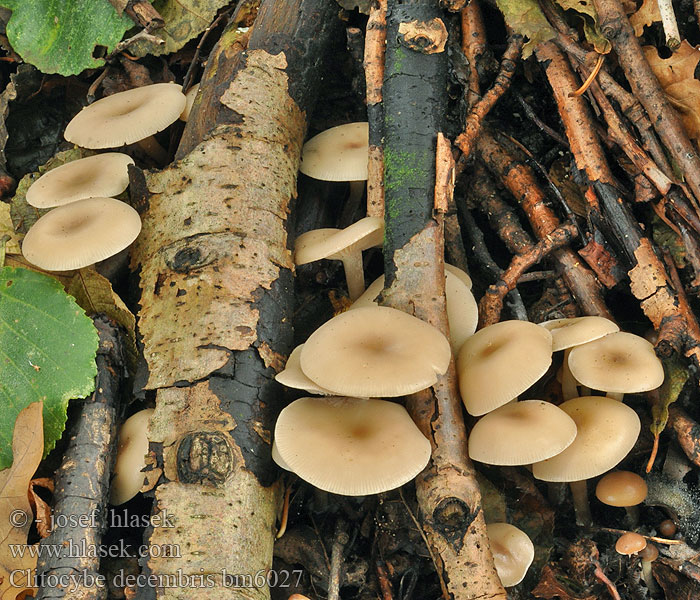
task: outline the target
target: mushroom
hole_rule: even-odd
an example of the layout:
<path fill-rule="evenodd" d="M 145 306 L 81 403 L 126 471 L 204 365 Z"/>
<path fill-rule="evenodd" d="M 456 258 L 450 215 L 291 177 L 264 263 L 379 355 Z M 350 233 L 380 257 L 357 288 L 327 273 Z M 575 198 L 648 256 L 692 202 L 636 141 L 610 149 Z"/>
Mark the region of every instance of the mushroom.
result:
<path fill-rule="evenodd" d="M 549 330 L 552 335 L 553 352 L 565 350 L 562 371 L 562 392 L 564 401 L 578 396 L 575 380 L 568 366 L 568 359 L 571 348 L 600 338 L 608 334 L 619 331 L 619 326 L 608 319 L 596 316 L 585 316 L 581 317 L 554 319 L 539 324 Z"/>
<path fill-rule="evenodd" d="M 282 458 L 279 453 L 275 441 L 273 441 L 271 449 L 271 455 L 274 462 L 283 469 L 291 472 L 292 470 Z"/>
<path fill-rule="evenodd" d="M 438 374 L 444 374 L 447 370 L 451 356 L 449 342 L 441 332 L 419 319 L 401 311 L 386 307 L 364 307 L 343 313 L 329 320 L 311 335 L 301 351 L 300 362 L 302 370 L 315 384 L 339 395 L 393 397 L 409 394 L 425 389 L 436 383 Z"/>
<path fill-rule="evenodd" d="M 279 456 L 284 464 L 301 478 L 322 490 L 342 495 L 359 496 L 384 492 L 398 487 L 414 478 L 428 463 L 431 453 L 431 445 L 401 405 L 383 400 L 342 397 L 300 398 L 282 410 L 275 426 L 275 443 Z"/>
<path fill-rule="evenodd" d="M 101 99 L 82 109 L 67 125 L 64 134 L 66 140 L 82 147 L 96 149 L 117 147 L 138 142 L 140 147 L 158 162 L 162 164 L 167 162 L 168 154 L 152 136 L 175 122 L 185 107 L 186 99 L 180 87 L 173 83 L 158 83 L 128 90 Z"/>
<path fill-rule="evenodd" d="M 196 83 L 189 88 L 185 95 L 186 101 L 185 105 L 180 115 L 179 114 L 179 119 L 184 122 L 188 121 L 193 105 L 200 88 L 200 83 Z"/>
<path fill-rule="evenodd" d="M 486 530 L 497 573 L 501 582 L 504 587 L 511 587 L 521 582 L 534 558 L 534 546 L 531 540 L 523 531 L 508 523 L 491 523 L 486 525 Z"/>
<path fill-rule="evenodd" d="M 599 396 L 590 396 L 571 399 L 561 404 L 560 408 L 573 419 L 577 427 L 577 435 L 573 443 L 559 454 L 549 459 L 533 464 L 533 476 L 538 479 L 553 482 L 569 482 L 573 498 L 578 523 L 587 526 L 591 523 L 587 494 L 586 480 L 599 475 L 614 467 L 625 457 L 635 444 L 641 428 L 640 420 L 635 411 L 622 403 L 610 398 Z"/>
<path fill-rule="evenodd" d="M 630 524 L 634 527 L 638 523 L 639 512 L 637 506 L 644 501 L 647 495 L 647 485 L 644 479 L 635 473 L 628 471 L 615 471 L 607 474 L 598 481 L 595 493 L 597 498 L 606 505 L 625 508 Z"/>
<path fill-rule="evenodd" d="M 128 246 L 135 240 L 141 230 L 141 221 L 137 212 L 127 204 L 112 198 L 102 198 L 98 197 L 80 200 L 53 209 L 38 219 L 25 236 L 22 245 L 22 253 L 29 262 L 47 271 L 63 271 L 77 269 L 96 263 L 114 255 Z"/>
<path fill-rule="evenodd" d="M 144 476 L 141 470 L 146 466 L 145 456 L 148 452 L 149 444 L 147 435 L 150 416 L 154 413 L 154 409 L 144 409 L 134 414 L 124 422 L 119 431 L 116 460 L 113 472 L 113 478 L 111 482 L 110 497 L 110 504 L 119 505 L 125 503 L 136 495 L 144 484 Z"/>
<path fill-rule="evenodd" d="M 678 528 L 675 522 L 671 519 L 665 519 L 659 523 L 658 528 L 659 533 L 663 536 L 667 538 L 672 538 L 676 533 Z"/>
<path fill-rule="evenodd" d="M 634 532 L 627 532 L 619 537 L 615 545 L 615 548 L 618 553 L 629 557 L 638 553 L 644 549 L 647 545 L 646 539 L 642 536 Z"/>
<path fill-rule="evenodd" d="M 554 405 L 540 400 L 528 400 L 504 405 L 482 417 L 473 427 L 468 442 L 469 455 L 471 459 L 488 464 L 497 465 L 525 465 L 540 461 L 560 453 L 573 442 L 576 436 L 576 426 L 573 420 L 563 411 Z"/>
<path fill-rule="evenodd" d="M 638 554 L 641 560 L 642 578 L 651 594 L 655 593 L 658 588 L 652 572 L 652 562 L 656 560 L 659 555 L 659 551 L 656 545 L 652 543 L 647 543 L 646 547 L 641 550 Z"/>
<path fill-rule="evenodd" d="M 664 377 L 663 365 L 655 353 L 652 344 L 642 337 L 630 333 L 619 332 L 609 334 L 599 339 L 573 348 L 569 354 L 568 365 L 577 381 L 590 388 L 607 392 L 608 396 L 621 400 L 622 394 L 649 391 L 657 388 L 663 383 Z"/>
<path fill-rule="evenodd" d="M 313 394 L 328 395 L 334 395 L 334 393 L 317 385 L 302 372 L 300 360 L 301 353 L 304 343 L 293 349 L 286 363 L 284 370 L 279 373 L 275 376 L 276 381 L 288 387 L 298 389 L 302 389 Z"/>
<path fill-rule="evenodd" d="M 457 367 L 461 397 L 467 410 L 471 415 L 480 416 L 509 402 L 534 384 L 549 368 L 552 358 L 552 343 L 549 331 L 532 323 L 521 321 L 504 321 L 484 328 L 467 339 L 460 349 L 457 361 Z"/>
<path fill-rule="evenodd" d="M 384 231 L 384 220 L 379 217 L 366 217 L 342 230 L 330 228 L 319 229 L 306 232 L 298 237 L 295 244 L 294 257 L 295 264 L 301 265 L 323 259 L 341 260 L 344 267 L 349 295 L 352 301 L 358 299 L 365 289 L 362 256 L 362 251 L 382 244 Z"/>
<path fill-rule="evenodd" d="M 317 180 L 343 182 L 347 180 L 350 184 L 350 195 L 346 203 L 352 204 L 360 199 L 364 191 L 365 182 L 368 177 L 368 162 L 369 128 L 367 122 L 356 122 L 333 127 L 318 134 L 307 141 L 302 148 L 300 170 L 304 174 Z"/>
<path fill-rule="evenodd" d="M 445 288 L 447 316 L 449 327 L 449 338 L 453 352 L 456 356 L 465 340 L 473 335 L 476 330 L 478 319 L 478 307 L 470 288 L 471 281 L 465 273 L 455 267 L 445 264 Z M 384 286 L 384 276 L 379 276 L 349 308 L 352 309 L 376 304 L 377 298 Z M 461 272 L 469 282 L 469 286 L 465 283 L 465 279 L 454 272 Z"/>
<path fill-rule="evenodd" d="M 93 197 L 109 197 L 118 195 L 126 189 L 129 183 L 128 165 L 135 163 L 132 158 L 122 153 L 105 153 L 69 162 L 47 172 L 35 181 L 26 191 L 26 200 L 29 204 L 38 208 L 49 208 L 64 205 L 81 199 Z"/>

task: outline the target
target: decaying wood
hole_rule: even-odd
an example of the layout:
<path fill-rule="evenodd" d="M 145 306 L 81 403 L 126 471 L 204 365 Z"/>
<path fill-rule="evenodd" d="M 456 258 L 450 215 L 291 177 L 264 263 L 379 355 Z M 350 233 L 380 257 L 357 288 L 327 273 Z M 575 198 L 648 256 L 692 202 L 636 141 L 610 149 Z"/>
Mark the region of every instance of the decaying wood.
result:
<path fill-rule="evenodd" d="M 385 289 L 382 294 L 384 303 L 411 313 L 447 333 L 444 288 L 444 243 L 442 218 L 435 201 L 436 143 L 445 109 L 446 53 L 433 50 L 440 45 L 425 39 L 420 46 L 400 33 L 402 23 L 432 23 L 441 16 L 432 2 L 422 1 L 406 4 L 390 1 L 387 17 L 387 46 L 384 89 L 385 131 Z M 411 396 L 408 402 L 409 412 L 433 446 L 432 460 L 416 481 L 421 525 L 431 548 L 439 577 L 454 598 L 507 598 L 496 574 L 488 547 L 478 485 L 466 451 L 466 437 L 454 366 L 452 362 L 448 371 L 433 388 Z"/>
<path fill-rule="evenodd" d="M 153 527 L 148 540 L 152 548 L 169 544 L 180 549 L 181 557 L 154 556 L 144 561 L 145 572 L 154 577 L 157 598 L 269 598 L 269 587 L 258 578 L 251 587 L 236 587 L 225 575 L 253 576 L 271 568 L 276 516 L 282 493 L 270 455 L 271 431 L 282 397 L 272 377 L 281 369 L 292 342 L 291 315 L 293 266 L 286 231 L 308 111 L 313 105 L 328 41 L 338 25 L 333 3 L 316 0 L 300 0 L 281 3 L 271 0 L 262 2 L 245 50 L 235 17 L 208 58 L 200 101 L 196 102 L 177 154 L 179 160 L 163 171 L 148 175 L 148 208 L 143 215 L 143 230 L 134 249 L 133 265 L 140 269 L 141 300 L 140 325 L 149 372 L 146 388 L 156 390 L 156 404 L 149 435 L 154 455 L 150 479 L 157 480 L 154 512 L 167 512 L 176 527 Z M 203 572 L 211 575 L 215 587 L 158 585 L 166 576 L 201 576 Z"/>
<path fill-rule="evenodd" d="M 148 0 L 109 0 L 113 4 L 119 13 L 124 12 L 139 26 L 143 28 L 150 33 L 165 26 L 165 22 L 163 18 Z"/>
<path fill-rule="evenodd" d="M 116 447 L 116 430 L 124 376 L 124 357 L 119 330 L 104 317 L 93 318 L 99 335 L 96 388 L 92 397 L 80 403 L 77 417 L 69 427 L 69 443 L 61 465 L 55 476 L 53 517 L 55 525 L 49 536 L 41 540 L 40 544 L 47 547 L 37 560 L 37 581 L 52 581 L 49 576 L 64 577 L 78 573 L 72 586 L 42 586 L 35 597 L 40 599 L 68 598 L 78 600 L 103 600 L 107 598 L 107 585 L 90 584 L 90 577 L 99 578 L 100 557 L 93 551 L 99 548 L 109 520 L 107 513 L 110 474 Z M 53 548 L 65 549 L 61 556 L 52 556 L 49 551 Z M 82 524 L 70 523 L 77 517 L 84 518 Z"/>

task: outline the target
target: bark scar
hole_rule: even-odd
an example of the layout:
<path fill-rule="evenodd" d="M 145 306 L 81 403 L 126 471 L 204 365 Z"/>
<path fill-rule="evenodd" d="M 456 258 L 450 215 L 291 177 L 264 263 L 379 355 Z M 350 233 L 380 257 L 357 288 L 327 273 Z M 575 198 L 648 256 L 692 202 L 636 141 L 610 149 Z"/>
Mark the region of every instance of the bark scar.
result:
<path fill-rule="evenodd" d="M 398 30 L 400 36 L 398 40 L 401 44 L 417 52 L 428 54 L 440 53 L 444 51 L 447 39 L 447 30 L 442 20 L 436 17 L 428 21 L 413 20 L 413 21 L 400 23 Z"/>

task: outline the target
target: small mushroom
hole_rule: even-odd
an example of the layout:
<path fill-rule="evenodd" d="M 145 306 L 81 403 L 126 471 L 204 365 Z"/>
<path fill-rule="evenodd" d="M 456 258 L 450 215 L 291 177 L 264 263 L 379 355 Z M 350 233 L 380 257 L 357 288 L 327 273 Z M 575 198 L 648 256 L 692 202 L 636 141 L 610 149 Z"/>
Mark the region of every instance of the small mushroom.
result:
<path fill-rule="evenodd" d="M 561 404 L 560 408 L 573 419 L 577 427 L 577 435 L 573 443 L 559 454 L 549 459 L 533 464 L 533 476 L 538 479 L 553 482 L 569 482 L 571 489 L 578 523 L 589 527 L 591 520 L 587 494 L 586 480 L 604 473 L 618 464 L 629 452 L 637 440 L 641 427 L 640 421 L 635 411 L 622 403 L 610 398 L 599 396 L 573 398 Z"/>
<path fill-rule="evenodd" d="M 480 416 L 509 402 L 534 384 L 549 368 L 552 358 L 552 343 L 549 331 L 532 323 L 521 321 L 504 321 L 487 327 L 477 332 L 466 340 L 459 351 L 457 366 L 461 396 L 467 410 L 471 415 Z"/>
<path fill-rule="evenodd" d="M 637 506 L 643 502 L 647 495 L 647 485 L 644 479 L 635 473 L 628 471 L 615 471 L 607 474 L 598 481 L 595 492 L 598 499 L 606 505 L 625 508 L 631 526 L 635 527 L 638 521 L 639 513 Z"/>
<path fill-rule="evenodd" d="M 656 545 L 652 543 L 647 543 L 646 547 L 639 552 L 639 556 L 641 560 L 642 577 L 650 593 L 654 594 L 658 587 L 653 576 L 652 567 L 652 563 L 659 557 L 659 551 Z"/>
<path fill-rule="evenodd" d="M 342 230 L 330 228 L 319 229 L 306 232 L 298 237 L 295 244 L 294 257 L 295 264 L 301 265 L 323 259 L 341 260 L 344 267 L 348 288 L 348 292 L 351 300 L 355 300 L 361 296 L 365 288 L 362 255 L 362 251 L 382 244 L 384 231 L 384 220 L 379 217 L 366 217 Z"/>
<path fill-rule="evenodd" d="M 278 455 L 284 465 L 303 479 L 322 490 L 342 495 L 359 496 L 378 493 L 397 488 L 414 478 L 428 463 L 431 453 L 431 445 L 401 405 L 383 400 L 342 397 L 300 398 L 282 410 L 275 427 L 275 443 Z"/>
<path fill-rule="evenodd" d="M 276 381 L 288 387 L 298 389 L 302 389 L 312 394 L 329 395 L 334 395 L 334 393 L 317 385 L 302 372 L 300 358 L 304 343 L 293 349 L 288 358 L 284 370 L 279 373 L 275 376 Z"/>
<path fill-rule="evenodd" d="M 469 457 L 473 460 L 494 465 L 528 465 L 559 454 L 574 441 L 576 434 L 576 424 L 566 413 L 554 405 L 540 400 L 527 400 L 504 405 L 482 417 L 473 427 L 468 440 Z"/>
<path fill-rule="evenodd" d="M 573 348 L 569 354 L 568 365 L 577 381 L 590 388 L 607 392 L 609 396 L 621 400 L 622 394 L 649 391 L 657 388 L 663 383 L 664 377 L 663 365 L 655 353 L 652 344 L 642 337 L 627 332 L 617 332 Z"/>
<path fill-rule="evenodd" d="M 646 539 L 642 536 L 634 532 L 627 532 L 619 537 L 615 545 L 615 548 L 618 553 L 629 557 L 635 555 L 643 550 L 647 545 Z"/>
<path fill-rule="evenodd" d="M 141 148 L 161 164 L 167 162 L 168 154 L 152 136 L 163 130 L 176 121 L 185 107 L 186 99 L 180 87 L 173 83 L 159 83 L 132 89 L 105 97 L 83 108 L 67 125 L 64 134 L 66 140 L 84 148 L 114 148 L 138 142 Z"/>
<path fill-rule="evenodd" d="M 356 122 L 333 127 L 318 134 L 307 141 L 302 148 L 300 171 L 304 174 L 315 179 L 326 181 L 350 182 L 350 196 L 346 202 L 351 205 L 360 199 L 364 191 L 365 182 L 368 177 L 368 161 L 369 127 L 367 122 Z"/>
<path fill-rule="evenodd" d="M 26 191 L 26 199 L 29 204 L 38 208 L 49 208 L 64 205 L 81 199 L 93 197 L 110 197 L 118 195 L 126 189 L 129 183 L 128 165 L 135 163 L 128 155 L 120 153 L 104 153 L 66 163 L 47 172 L 35 181 Z"/>
<path fill-rule="evenodd" d="M 146 409 L 136 413 L 127 419 L 120 428 L 117 449 L 117 454 L 110 491 L 110 503 L 114 505 L 123 504 L 135 496 L 143 486 L 144 478 L 142 471 L 146 464 L 145 456 L 148 452 L 149 444 L 147 436 L 149 421 L 155 409 Z"/>
<path fill-rule="evenodd" d="M 491 523 L 486 525 L 486 530 L 494 560 L 497 573 L 501 582 L 504 587 L 510 587 L 518 584 L 523 580 L 534 558 L 534 546 L 531 540 L 522 530 L 508 523 Z"/>
<path fill-rule="evenodd" d="M 116 254 L 131 244 L 137 237 L 141 229 L 141 221 L 137 212 L 127 204 L 112 198 L 98 198 L 80 200 L 53 209 L 38 219 L 25 236 L 22 245 L 22 253 L 29 262 L 47 271 L 63 271 L 77 269 L 96 263 Z"/>
<path fill-rule="evenodd" d="M 450 345 L 445 336 L 432 326 L 404 312 L 386 307 L 363 307 L 343 313 L 331 319 L 314 332 L 303 346 L 300 358 L 301 370 L 317 385 L 338 395 L 390 397 L 402 396 L 425 389 L 436 383 L 438 374 L 445 374 L 449 365 L 451 354 Z"/>

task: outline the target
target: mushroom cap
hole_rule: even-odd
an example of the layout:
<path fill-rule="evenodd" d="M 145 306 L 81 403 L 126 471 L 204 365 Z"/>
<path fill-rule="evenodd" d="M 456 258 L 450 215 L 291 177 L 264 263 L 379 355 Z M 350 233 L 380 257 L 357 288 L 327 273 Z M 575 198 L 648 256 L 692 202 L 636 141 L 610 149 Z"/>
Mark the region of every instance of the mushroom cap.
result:
<path fill-rule="evenodd" d="M 573 442 L 576 436 L 576 424 L 566 413 L 554 405 L 540 400 L 528 400 L 506 404 L 485 415 L 473 426 L 468 443 L 469 455 L 472 460 L 494 465 L 525 465 L 540 461 L 560 453 Z"/>
<path fill-rule="evenodd" d="M 644 479 L 635 473 L 628 471 L 615 471 L 607 474 L 598 481 L 596 488 L 596 497 L 604 504 L 617 507 L 628 507 L 637 505 L 643 502 L 647 495 L 647 485 Z"/>
<path fill-rule="evenodd" d="M 301 172 L 313 178 L 326 181 L 355 181 L 366 180 L 368 176 L 368 141 L 369 131 L 367 122 L 355 122 L 334 127 L 320 133 L 307 141 L 302 148 L 300 167 Z"/>
<path fill-rule="evenodd" d="M 286 470 L 291 472 L 291 469 L 280 455 L 275 441 L 273 441 L 271 449 L 271 455 L 273 460 L 277 465 Z"/>
<path fill-rule="evenodd" d="M 446 305 L 450 333 L 449 337 L 453 352 L 457 354 L 461 346 L 467 338 L 474 334 L 478 321 L 478 306 L 469 288 L 465 283 L 465 279 L 448 269 L 446 264 L 445 274 L 446 278 L 445 283 Z M 350 310 L 364 306 L 371 306 L 376 305 L 376 299 L 383 289 L 384 285 L 384 276 L 382 275 L 372 283 L 358 299 L 350 306 Z"/>
<path fill-rule="evenodd" d="M 141 221 L 137 212 L 131 206 L 112 198 L 98 198 L 85 199 L 55 208 L 38 219 L 25 236 L 22 245 L 22 253 L 29 262 L 47 271 L 63 271 L 81 268 L 103 260 L 117 253 L 130 245 L 137 237 L 141 228 Z"/>
<path fill-rule="evenodd" d="M 549 330 L 552 335 L 553 351 L 558 351 L 589 342 L 602 337 L 610 333 L 619 332 L 619 326 L 607 318 L 596 316 L 584 316 L 582 317 L 556 319 L 540 323 L 539 325 Z"/>
<path fill-rule="evenodd" d="M 384 231 L 384 220 L 380 217 L 366 217 L 341 230 L 330 228 L 325 228 L 309 231 L 300 235 L 295 242 L 294 258 L 295 264 L 300 265 L 327 258 L 334 259 L 341 259 L 346 255 L 382 244 Z"/>
<path fill-rule="evenodd" d="M 322 490 L 343 495 L 358 496 L 383 492 L 400 486 L 414 478 L 428 463 L 431 453 L 430 443 L 419 430 L 401 405 L 383 400 L 342 397 L 300 398 L 282 410 L 275 427 L 275 443 L 282 461 L 298 476 Z"/>
<path fill-rule="evenodd" d="M 200 88 L 200 83 L 195 83 L 197 84 L 192 85 L 185 94 L 186 102 L 184 107 L 179 117 L 180 120 L 187 122 L 197 94 Z"/>
<path fill-rule="evenodd" d="M 586 396 L 568 400 L 559 407 L 573 419 L 577 427 L 577 435 L 573 443 L 561 453 L 549 459 L 533 464 L 533 474 L 537 479 L 554 482 L 568 482 L 585 480 L 599 475 L 609 470 L 619 463 L 634 446 L 641 428 L 640 420 L 635 411 L 621 402 L 610 398 L 598 396 Z"/>
<path fill-rule="evenodd" d="M 505 404 L 533 385 L 549 368 L 552 358 L 551 334 L 545 329 L 529 322 L 513 320 L 498 323 L 484 328 L 467 339 L 460 349 L 457 364 L 461 397 L 469 413 L 475 416 L 480 416 Z"/>
<path fill-rule="evenodd" d="M 619 537 L 614 548 L 619 553 L 628 556 L 636 554 L 646 548 L 647 544 L 646 539 L 638 533 L 632 532 L 628 532 Z"/>
<path fill-rule="evenodd" d="M 334 393 L 317 385 L 302 372 L 300 358 L 304 344 L 301 344 L 292 350 L 286 363 L 285 369 L 275 376 L 276 381 L 288 387 L 298 389 L 302 389 L 313 394 L 329 395 L 333 395 Z"/>
<path fill-rule="evenodd" d="M 644 561 L 648 562 L 652 562 L 656 560 L 659 556 L 659 552 L 658 548 L 655 544 L 651 543 L 647 543 L 646 547 L 639 551 L 639 557 Z"/>
<path fill-rule="evenodd" d="M 453 275 L 457 276 L 471 291 L 472 288 L 472 281 L 470 277 L 466 272 L 459 268 L 453 265 L 444 262 L 445 271 L 449 272 Z"/>
<path fill-rule="evenodd" d="M 616 332 L 574 348 L 570 351 L 568 363 L 571 371 L 576 380 L 589 388 L 608 392 L 633 393 L 652 390 L 660 386 L 664 379 L 663 365 L 655 353 L 652 344 L 642 337 L 627 332 Z"/>
<path fill-rule="evenodd" d="M 38 208 L 48 208 L 64 205 L 81 199 L 93 197 L 109 197 L 117 195 L 124 191 L 129 184 L 128 165 L 134 164 L 133 159 L 124 153 L 104 153 L 70 162 L 49 171 L 36 180 L 27 190 L 26 199 L 29 204 Z"/>
<path fill-rule="evenodd" d="M 534 558 L 534 546 L 531 540 L 523 531 L 508 523 L 491 523 L 486 525 L 486 530 L 494 560 L 496 570 L 503 587 L 511 587 L 521 582 Z"/>
<path fill-rule="evenodd" d="M 117 452 L 110 492 L 110 503 L 114 505 L 120 505 L 134 497 L 144 484 L 144 476 L 141 471 L 146 466 L 145 456 L 148 452 L 149 444 L 147 435 L 149 420 L 155 409 L 144 409 L 129 417 L 120 428 L 118 440 Z"/>
<path fill-rule="evenodd" d="M 84 108 L 67 124 L 64 134 L 66 140 L 84 148 L 111 148 L 133 143 L 148 137 L 164 129 L 177 120 L 185 107 L 186 99 L 179 85 L 172 83 L 158 83 L 128 90 L 103 98 Z"/>
<path fill-rule="evenodd" d="M 394 397 L 412 393 L 422 390 L 436 383 L 438 374 L 444 374 L 448 368 L 451 356 L 449 343 L 443 334 L 430 325 L 404 312 L 389 307 L 362 307 L 336 316 L 324 324 L 311 335 L 302 349 L 300 358 L 302 371 L 318 385 L 340 395 Z"/>

